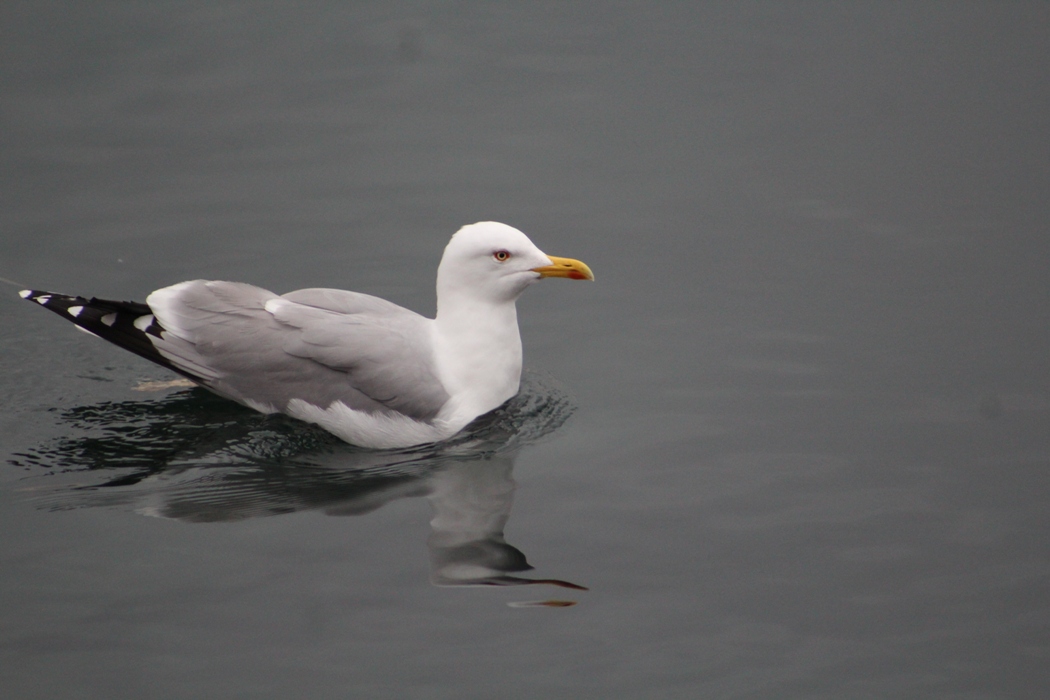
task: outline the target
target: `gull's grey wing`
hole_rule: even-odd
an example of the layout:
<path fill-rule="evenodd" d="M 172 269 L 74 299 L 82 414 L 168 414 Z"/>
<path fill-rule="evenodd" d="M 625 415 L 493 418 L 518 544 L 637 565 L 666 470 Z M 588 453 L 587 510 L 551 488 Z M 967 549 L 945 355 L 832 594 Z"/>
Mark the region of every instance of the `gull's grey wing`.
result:
<path fill-rule="evenodd" d="M 419 420 L 433 419 L 449 397 L 436 374 L 427 319 L 383 300 L 366 295 L 336 290 L 301 290 L 282 297 L 251 285 L 197 280 L 156 291 L 146 300 L 162 330 L 158 337 L 150 337 L 159 352 L 176 367 L 201 378 L 201 383 L 217 392 L 263 410 L 283 410 L 293 398 L 324 408 L 337 400 L 354 409 L 385 413 L 393 410 Z"/>
<path fill-rule="evenodd" d="M 344 314 L 364 314 L 378 317 L 405 314 L 416 317 L 415 313 L 384 299 L 367 294 L 343 290 L 323 288 L 307 288 L 283 294 L 282 298 L 304 305 Z"/>
<path fill-rule="evenodd" d="M 287 337 L 283 348 L 289 355 L 309 359 L 349 375 L 355 388 L 387 407 L 416 418 L 432 419 L 450 397 L 438 377 L 434 360 L 429 319 L 389 302 L 369 295 L 330 289 L 307 289 L 287 294 L 266 304 L 267 309 L 279 323 L 300 331 Z"/>

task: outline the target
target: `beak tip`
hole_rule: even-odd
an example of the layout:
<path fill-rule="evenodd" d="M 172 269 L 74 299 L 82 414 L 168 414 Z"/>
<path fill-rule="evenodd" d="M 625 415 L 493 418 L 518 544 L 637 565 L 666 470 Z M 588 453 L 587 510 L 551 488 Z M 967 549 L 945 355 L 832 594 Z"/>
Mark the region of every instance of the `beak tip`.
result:
<path fill-rule="evenodd" d="M 586 264 L 578 260 L 567 258 L 548 256 L 551 264 L 543 267 L 533 268 L 533 271 L 538 272 L 541 277 L 558 277 L 576 280 L 583 280 L 594 281 L 594 274 Z"/>

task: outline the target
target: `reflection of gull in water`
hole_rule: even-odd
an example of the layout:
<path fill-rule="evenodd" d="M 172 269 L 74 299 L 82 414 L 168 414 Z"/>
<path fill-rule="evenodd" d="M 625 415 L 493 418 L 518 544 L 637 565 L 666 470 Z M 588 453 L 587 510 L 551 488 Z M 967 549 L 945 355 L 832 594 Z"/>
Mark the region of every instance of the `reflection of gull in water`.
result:
<path fill-rule="evenodd" d="M 505 541 L 502 531 L 509 518 L 515 485 L 512 476 L 513 456 L 499 455 L 485 460 L 465 461 L 435 472 L 429 480 L 430 491 L 428 498 L 433 506 L 432 533 L 428 541 L 431 560 L 432 582 L 438 585 L 512 585 L 544 583 L 580 590 L 585 588 L 568 582 L 554 579 L 531 579 L 510 575 L 532 569 L 522 552 Z"/>
<path fill-rule="evenodd" d="M 523 391 L 501 408 L 479 419 L 458 439 L 439 445 L 392 451 L 366 451 L 342 443 L 323 432 L 288 420 L 262 417 L 194 390 L 151 402 L 127 402 L 72 409 L 65 417 L 76 426 L 104 434 L 61 439 L 19 456 L 19 465 L 48 467 L 60 471 L 27 482 L 44 508 L 126 507 L 143 514 L 195 522 L 227 521 L 318 509 L 335 517 L 364 515 L 402 497 L 427 497 L 435 511 L 429 541 L 433 583 L 440 585 L 513 585 L 542 583 L 578 589 L 577 585 L 555 579 L 530 579 L 519 575 L 530 568 L 523 553 L 504 540 L 503 530 L 510 514 L 515 485 L 512 476 L 514 459 L 521 446 L 553 431 L 573 412 L 570 400 L 546 381 L 526 373 Z"/>

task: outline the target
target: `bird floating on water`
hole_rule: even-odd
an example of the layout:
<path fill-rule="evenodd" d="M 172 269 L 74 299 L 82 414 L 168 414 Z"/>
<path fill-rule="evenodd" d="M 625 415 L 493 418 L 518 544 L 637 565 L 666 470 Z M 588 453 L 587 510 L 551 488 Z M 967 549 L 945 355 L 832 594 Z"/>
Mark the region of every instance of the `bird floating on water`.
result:
<path fill-rule="evenodd" d="M 527 286 L 547 276 L 593 281 L 591 269 L 581 261 L 544 255 L 521 231 L 498 222 L 480 222 L 461 228 L 448 242 L 437 272 L 437 314 L 433 320 L 377 297 L 345 290 L 309 288 L 280 295 L 245 283 L 193 280 L 156 290 L 143 303 L 106 300 L 24 289 L 19 295 L 61 315 L 80 328 L 180 374 L 208 390 L 264 413 L 282 413 L 320 426 L 351 444 L 372 448 L 398 448 L 440 441 L 453 436 L 477 417 L 495 409 L 518 392 L 523 358 L 515 302 Z"/>

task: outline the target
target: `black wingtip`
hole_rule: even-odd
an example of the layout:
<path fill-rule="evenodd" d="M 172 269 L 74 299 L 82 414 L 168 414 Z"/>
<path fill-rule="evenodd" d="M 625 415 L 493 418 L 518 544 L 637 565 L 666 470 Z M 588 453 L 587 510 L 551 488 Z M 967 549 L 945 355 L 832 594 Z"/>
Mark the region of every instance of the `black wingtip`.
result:
<path fill-rule="evenodd" d="M 54 293 L 38 290 L 24 289 L 18 292 L 19 296 L 25 300 L 37 302 L 45 306 L 51 297 L 64 297 L 67 295 L 54 294 Z"/>
<path fill-rule="evenodd" d="M 144 303 L 107 300 L 60 294 L 37 290 L 26 289 L 18 293 L 22 298 L 34 302 L 72 322 L 79 328 L 199 383 L 201 379 L 176 367 L 156 349 L 149 336 L 160 337 L 164 330 L 153 317 L 151 308 Z"/>

